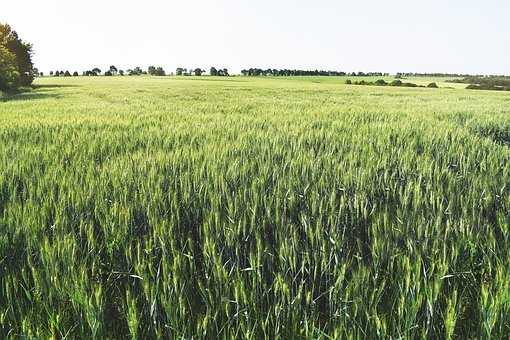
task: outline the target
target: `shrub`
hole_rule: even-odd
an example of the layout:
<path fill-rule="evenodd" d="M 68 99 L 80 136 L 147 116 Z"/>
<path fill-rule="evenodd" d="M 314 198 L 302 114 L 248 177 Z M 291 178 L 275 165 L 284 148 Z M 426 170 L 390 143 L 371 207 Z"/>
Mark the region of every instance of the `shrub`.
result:
<path fill-rule="evenodd" d="M 429 88 L 438 88 L 438 85 L 434 82 L 429 84 L 426 86 Z"/>
<path fill-rule="evenodd" d="M 387 86 L 388 84 L 385 80 L 381 79 L 380 79 L 376 81 L 375 82 L 374 84 L 378 86 Z"/>
<path fill-rule="evenodd" d="M 74 78 L 75 77 L 79 75 L 78 72 L 75 71 L 73 74 Z"/>
<path fill-rule="evenodd" d="M 402 86 L 403 82 L 402 84 L 402 81 L 397 79 L 398 80 L 394 80 L 388 85 L 391 86 Z"/>
<path fill-rule="evenodd" d="M 352 84 L 352 81 L 349 79 L 348 78 L 345 82 L 345 84 L 350 85 Z"/>

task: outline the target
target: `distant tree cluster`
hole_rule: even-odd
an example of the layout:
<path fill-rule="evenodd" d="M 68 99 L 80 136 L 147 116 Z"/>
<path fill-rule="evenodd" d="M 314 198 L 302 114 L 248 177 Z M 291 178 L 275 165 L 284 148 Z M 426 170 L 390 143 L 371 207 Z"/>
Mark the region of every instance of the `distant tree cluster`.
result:
<path fill-rule="evenodd" d="M 228 77 L 229 75 L 228 69 L 225 68 L 221 69 L 213 67 L 211 67 L 210 70 L 209 74 L 212 76 L 223 76 Z"/>
<path fill-rule="evenodd" d="M 161 67 L 149 66 L 148 70 L 146 71 L 143 70 L 138 66 L 132 69 L 128 69 L 127 71 L 120 69 L 113 65 L 111 65 L 108 70 L 103 73 L 101 69 L 97 67 L 90 70 L 83 71 L 82 74 L 84 76 L 102 76 L 100 75 L 109 76 L 123 76 L 126 74 L 131 76 L 142 75 L 165 76 L 166 74 L 165 70 Z M 49 76 L 62 77 L 71 76 L 71 74 L 69 71 L 51 71 Z M 78 76 L 79 74 L 75 71 L 72 76 Z"/>
<path fill-rule="evenodd" d="M 413 73 L 399 72 L 397 73 L 396 74 L 396 78 L 399 79 L 411 77 L 429 77 L 434 78 L 449 77 L 453 78 L 454 77 L 469 77 L 472 75 L 466 74 L 446 73 Z"/>
<path fill-rule="evenodd" d="M 453 83 L 457 83 L 470 84 L 465 88 L 469 89 L 480 90 L 510 91 L 510 76 L 470 76 L 460 79 L 456 79 L 449 81 Z"/>
<path fill-rule="evenodd" d="M 204 69 L 200 68 L 194 68 L 192 67 L 188 69 L 180 67 L 175 70 L 176 71 L 175 75 L 180 76 L 201 76 L 206 72 Z M 218 69 L 214 67 L 211 67 L 209 72 L 211 76 L 229 76 L 229 74 L 228 69 L 224 68 L 225 69 Z"/>
<path fill-rule="evenodd" d="M 161 67 L 149 66 L 148 70 L 148 74 L 154 76 L 165 76 L 166 74 L 165 70 Z"/>
<path fill-rule="evenodd" d="M 248 69 L 243 69 L 240 73 L 244 76 L 310 76 L 350 76 L 354 77 L 363 76 L 389 76 L 389 74 L 380 72 L 370 72 L 366 73 L 362 72 L 355 72 L 349 73 L 341 71 L 308 70 L 284 69 L 271 69 L 252 68 Z"/>
<path fill-rule="evenodd" d="M 137 76 L 147 74 L 147 72 L 142 70 L 139 66 L 136 67 L 132 69 L 129 69 L 126 71 L 128 76 Z"/>
<path fill-rule="evenodd" d="M 32 83 L 34 79 L 39 73 L 37 69 L 35 69 L 32 60 L 32 45 L 20 39 L 16 31 L 12 30 L 10 26 L 6 24 L 0 24 L 0 90 L 6 91 L 16 89 L 23 86 L 28 86 Z"/>
<path fill-rule="evenodd" d="M 398 79 L 394 80 L 391 82 L 386 82 L 385 80 L 381 79 L 374 81 L 374 82 L 362 80 L 360 81 L 354 81 L 354 82 L 349 79 L 344 82 L 349 85 L 354 85 L 377 86 L 383 86 L 406 87 L 418 87 L 425 88 L 423 87 L 434 88 L 438 88 L 437 84 L 435 83 L 431 83 L 426 86 L 414 84 L 415 83 L 403 82 Z"/>
<path fill-rule="evenodd" d="M 78 72 L 74 71 L 72 75 L 71 74 L 69 71 L 54 71 L 56 72 L 51 71 L 50 74 L 50 76 L 59 77 L 68 77 L 75 76 L 75 77 L 79 75 Z"/>

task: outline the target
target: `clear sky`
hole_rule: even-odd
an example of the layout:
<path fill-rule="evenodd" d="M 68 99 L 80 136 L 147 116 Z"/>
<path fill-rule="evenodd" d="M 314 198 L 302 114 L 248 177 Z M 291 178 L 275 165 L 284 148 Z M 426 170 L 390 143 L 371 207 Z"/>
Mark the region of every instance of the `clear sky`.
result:
<path fill-rule="evenodd" d="M 143 69 L 152 64 L 163 67 L 169 72 L 178 67 L 226 67 L 236 73 L 244 67 L 322 69 L 352 71 L 481 73 L 510 74 L 510 0 L 504 0 L 273 0 L 80 0 L 0 0 L 0 22 L 7 22 L 26 40 L 34 44 L 36 66 L 43 71 L 58 70 L 81 71 L 98 66 L 103 69 L 112 64 L 125 69 L 140 65 Z"/>

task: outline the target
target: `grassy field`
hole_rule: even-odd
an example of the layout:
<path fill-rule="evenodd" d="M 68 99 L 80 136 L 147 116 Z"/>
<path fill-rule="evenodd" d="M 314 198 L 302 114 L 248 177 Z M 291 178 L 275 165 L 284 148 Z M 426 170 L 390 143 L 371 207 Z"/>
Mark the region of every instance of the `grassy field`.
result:
<path fill-rule="evenodd" d="M 57 338 L 229 338 L 274 339 L 318 338 L 363 339 L 471 338 L 490 339 L 507 338 L 510 333 L 510 94 L 470 90 L 347 86 L 341 78 L 151 78 L 147 77 L 81 78 L 38 78 L 36 89 L 0 102 L 0 337 Z"/>

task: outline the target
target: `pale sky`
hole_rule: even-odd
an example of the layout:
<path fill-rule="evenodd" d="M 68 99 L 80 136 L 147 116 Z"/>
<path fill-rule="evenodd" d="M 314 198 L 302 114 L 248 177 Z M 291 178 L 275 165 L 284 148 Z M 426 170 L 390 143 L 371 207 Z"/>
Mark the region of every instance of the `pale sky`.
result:
<path fill-rule="evenodd" d="M 0 22 L 9 23 L 22 38 L 34 44 L 36 66 L 42 71 L 58 70 L 81 71 L 97 66 L 104 70 L 111 64 L 124 69 L 140 66 L 144 68 L 150 65 L 163 66 L 167 72 L 175 71 L 175 67 L 227 67 L 233 73 L 249 67 L 276 68 L 325 69 L 349 71 L 482 73 L 487 74 L 510 74 L 510 0 L 358 0 L 354 1 L 334 0 L 183 0 L 179 1 L 149 0 L 0 0 Z"/>

